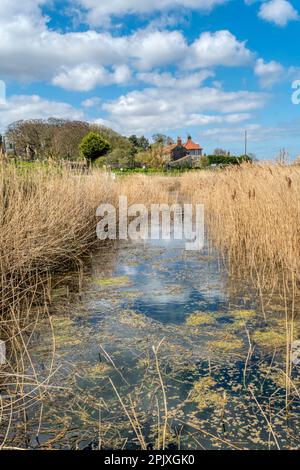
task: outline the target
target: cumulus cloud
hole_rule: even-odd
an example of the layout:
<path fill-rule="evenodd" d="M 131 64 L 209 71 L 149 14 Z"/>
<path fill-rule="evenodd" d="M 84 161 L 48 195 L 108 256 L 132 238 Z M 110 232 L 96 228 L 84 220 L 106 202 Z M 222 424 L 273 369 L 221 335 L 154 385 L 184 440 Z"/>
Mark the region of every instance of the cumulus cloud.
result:
<path fill-rule="evenodd" d="M 190 53 L 187 55 L 185 63 L 191 69 L 203 67 L 210 67 L 222 65 L 225 66 L 241 66 L 249 64 L 253 59 L 253 54 L 246 46 L 246 41 L 239 42 L 233 34 L 226 30 L 214 32 L 203 32 L 200 36 L 190 47 Z"/>
<path fill-rule="evenodd" d="M 84 118 L 83 112 L 64 102 L 52 101 L 44 99 L 37 95 L 33 95 L 29 96 L 25 95 L 16 95 L 7 99 L 5 103 L 0 106 L 0 130 L 4 131 L 9 124 L 15 121 L 25 119 L 46 119 L 50 117 L 68 119 L 79 120 Z"/>
<path fill-rule="evenodd" d="M 259 16 L 263 19 L 269 22 L 272 22 L 279 26 L 286 26 L 289 21 L 299 20 L 299 15 L 297 11 L 289 1 L 285 0 L 269 0 L 271 1 L 264 2 L 261 6 L 259 12 Z"/>
<path fill-rule="evenodd" d="M 92 108 L 100 105 L 101 101 L 101 98 L 97 97 L 92 97 L 87 99 L 83 101 L 82 100 L 81 106 L 82 104 L 83 108 Z"/>
<path fill-rule="evenodd" d="M 263 88 L 271 88 L 275 84 L 282 80 L 285 70 L 283 66 L 279 63 L 275 61 L 265 62 L 261 58 L 256 61 L 254 72 L 255 70 L 255 75 L 259 77 L 260 83 Z"/>
<path fill-rule="evenodd" d="M 143 133 L 158 130 L 176 129 L 184 126 L 193 126 L 227 122 L 237 122 L 250 118 L 250 111 L 263 107 L 268 99 L 268 94 L 242 91 L 234 92 L 226 92 L 221 89 L 203 87 L 189 90 L 172 88 L 166 88 L 162 93 L 160 88 L 150 88 L 140 91 L 134 91 L 122 96 L 115 100 L 103 104 L 103 108 L 108 114 L 108 120 L 118 126 L 119 130 L 128 133 L 133 131 Z"/>
<path fill-rule="evenodd" d="M 253 59 L 253 54 L 246 46 L 245 42 L 239 40 L 228 31 L 204 32 L 190 45 L 181 31 L 148 28 L 125 35 L 114 35 L 108 32 L 99 32 L 94 30 L 64 33 L 48 28 L 48 18 L 43 15 L 40 7 L 51 0 L 24 0 L 20 3 L 15 0 L 2 0 L 4 3 L 0 20 L 1 45 L 0 50 L 0 77 L 30 82 L 41 80 L 51 82 L 55 85 L 73 91 L 90 91 L 99 86 L 127 83 L 135 72 L 143 73 L 173 65 L 179 69 L 202 69 L 219 66 L 239 66 L 248 65 Z M 172 4 L 209 9 L 224 0 L 180 0 L 173 2 L 166 0 L 143 2 L 132 0 L 131 7 L 138 11 L 142 11 L 146 8 L 166 8 Z M 95 2 L 94 7 L 103 13 L 114 8 L 122 12 L 122 4 L 127 12 L 129 2 L 117 1 Z M 177 80 L 176 85 L 181 86 L 199 79 L 194 75 L 188 80 Z M 159 83 L 159 78 L 151 77 Z M 145 76 L 146 82 L 152 79 Z"/>
<path fill-rule="evenodd" d="M 137 33 L 130 38 L 128 44 L 128 51 L 131 57 L 135 58 L 137 67 L 144 70 L 167 65 L 180 61 L 184 56 L 188 49 L 188 47 L 185 39 L 181 32 L 177 31 L 168 32 L 166 31 L 149 31 L 145 30 Z"/>
<path fill-rule="evenodd" d="M 83 91 L 87 92 L 92 90 L 98 86 L 105 86 L 115 84 L 122 84 L 126 83 L 130 80 L 131 74 L 130 69 L 125 65 L 116 66 L 114 71 L 112 73 L 100 65 L 99 67 L 86 64 L 81 64 L 72 68 L 64 68 L 62 72 L 61 72 L 53 78 L 52 83 L 67 90 L 76 91 Z"/>
<path fill-rule="evenodd" d="M 52 83 L 65 89 L 75 91 L 89 91 L 93 89 L 98 85 L 106 85 L 110 83 L 111 78 L 109 72 L 105 68 L 101 67 L 91 66 L 87 64 L 82 64 L 72 68 L 66 68 L 61 72 L 53 78 Z"/>
<path fill-rule="evenodd" d="M 0 73 L 3 77 L 13 77 L 20 80 L 51 80 L 56 76 L 56 83 L 69 85 L 69 74 L 74 72 L 79 80 L 78 73 L 82 72 L 84 76 L 83 81 L 91 82 L 87 66 L 94 71 L 98 67 L 96 83 L 104 81 L 107 76 L 100 67 L 120 66 L 115 70 L 114 77 L 119 84 L 129 77 L 128 67 L 144 70 L 168 65 L 182 59 L 188 48 L 186 41 L 181 32 L 173 31 L 155 31 L 143 30 L 127 36 L 113 36 L 109 33 L 99 33 L 95 31 L 61 33 L 47 29 L 45 25 L 41 24 L 36 25 L 26 18 L 26 28 L 22 26 L 22 16 L 18 27 L 14 22 L 1 24 Z"/>
<path fill-rule="evenodd" d="M 0 76 L 31 82 L 39 80 L 50 81 L 54 84 L 68 90 L 83 91 L 90 91 L 99 85 L 122 84 L 130 80 L 130 76 L 134 71 L 145 72 L 174 65 L 179 69 L 198 69 L 219 66 L 242 66 L 251 62 L 253 55 L 247 48 L 245 42 L 241 42 L 228 31 L 205 32 L 190 45 L 181 31 L 157 30 L 149 29 L 139 30 L 129 35 L 113 35 L 108 32 L 87 31 L 63 33 L 47 28 L 47 19 L 43 17 L 38 7 L 41 2 L 34 0 L 24 0 L 17 9 L 8 6 L 11 15 L 4 19 L 0 17 L 1 38 L 0 59 Z"/>
<path fill-rule="evenodd" d="M 285 81 L 291 81 L 299 79 L 300 73 L 300 68 L 292 66 L 288 67 L 284 67 L 283 65 L 278 62 L 274 61 L 266 62 L 260 57 L 255 63 L 254 72 L 259 79 L 260 84 L 262 88 L 271 88 L 277 83 Z"/>
<path fill-rule="evenodd" d="M 46 4 L 51 2 L 51 0 L 24 0 L 20 2 L 12 0 L 1 0 L 1 19 L 3 23 L 8 20 L 12 20 L 16 22 L 19 17 L 23 19 L 26 17 L 33 21 L 37 22 L 37 23 L 46 21 L 42 19 L 40 13 L 40 7 Z"/>
<path fill-rule="evenodd" d="M 214 76 L 214 72 L 208 70 L 204 70 L 199 72 L 186 74 L 179 74 L 175 76 L 170 73 L 166 72 L 165 73 L 153 72 L 141 73 L 137 74 L 137 79 L 146 84 L 161 88 L 173 88 L 186 89 L 195 88 L 201 85 L 206 79 Z"/>
<path fill-rule="evenodd" d="M 167 65 L 172 63 L 178 58 L 183 57 L 188 47 L 182 32 L 170 31 L 141 30 L 129 35 L 113 35 L 107 32 L 100 33 L 93 30 L 63 33 L 49 28 L 47 24 L 48 19 L 42 15 L 39 5 L 47 1 L 25 0 L 20 3 L 13 0 L 3 0 L 2 11 L 0 18 L 0 33 L 1 37 L 0 58 L 0 74 L 4 77 L 12 77 L 18 80 L 51 80 L 59 74 L 64 74 L 59 80 L 60 82 L 67 81 L 68 70 L 80 66 L 87 65 L 94 68 L 120 66 L 115 73 L 115 78 L 118 83 L 125 81 L 124 75 L 128 78 L 128 69 L 125 69 L 124 65 L 144 70 Z M 98 80 L 103 80 L 98 70 Z"/>
<path fill-rule="evenodd" d="M 104 22 L 112 16 L 120 16 L 128 14 L 137 14 L 135 15 L 147 14 L 155 12 L 165 12 L 169 10 L 173 10 L 179 7 L 193 10 L 204 11 L 210 11 L 215 7 L 226 3 L 229 0 L 112 0 L 108 1 L 90 0 L 76 0 L 78 5 L 87 10 L 87 21 L 94 26 Z"/>

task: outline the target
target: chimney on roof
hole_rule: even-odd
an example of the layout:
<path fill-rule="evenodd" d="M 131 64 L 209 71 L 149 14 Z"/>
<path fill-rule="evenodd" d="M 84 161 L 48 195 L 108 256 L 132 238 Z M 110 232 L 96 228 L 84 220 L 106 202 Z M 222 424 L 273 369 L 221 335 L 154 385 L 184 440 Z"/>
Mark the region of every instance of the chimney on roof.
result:
<path fill-rule="evenodd" d="M 178 146 L 182 146 L 182 141 L 181 137 L 178 137 L 177 140 L 177 144 Z"/>

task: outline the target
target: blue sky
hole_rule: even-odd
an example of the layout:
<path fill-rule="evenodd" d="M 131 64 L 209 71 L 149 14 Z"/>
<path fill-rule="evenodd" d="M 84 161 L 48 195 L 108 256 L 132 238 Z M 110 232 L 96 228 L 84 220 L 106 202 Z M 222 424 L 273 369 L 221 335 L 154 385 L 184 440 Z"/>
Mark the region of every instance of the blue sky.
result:
<path fill-rule="evenodd" d="M 284 146 L 293 158 L 300 155 L 300 106 L 292 103 L 292 82 L 300 79 L 300 56 L 297 52 L 300 29 L 300 13 L 299 2 L 295 0 L 72 0 L 1 0 L 0 35 L 0 79 L 6 83 L 6 101 L 0 100 L 0 130 L 4 130 L 9 123 L 19 119 L 58 117 L 94 121 L 111 127 L 125 135 L 136 134 L 149 136 L 160 131 L 172 136 L 192 134 L 208 154 L 218 146 L 238 154 L 243 152 L 243 135 L 246 128 L 249 136 L 249 150 L 262 159 L 273 159 Z"/>

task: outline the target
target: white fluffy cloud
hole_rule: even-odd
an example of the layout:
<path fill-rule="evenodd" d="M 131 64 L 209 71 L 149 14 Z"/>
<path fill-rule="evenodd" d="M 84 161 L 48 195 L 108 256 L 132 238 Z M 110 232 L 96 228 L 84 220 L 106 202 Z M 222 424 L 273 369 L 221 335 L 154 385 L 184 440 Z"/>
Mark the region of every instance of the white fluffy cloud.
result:
<path fill-rule="evenodd" d="M 0 131 L 4 131 L 7 125 L 15 121 L 25 119 L 45 119 L 50 117 L 79 120 L 84 118 L 83 112 L 76 109 L 68 103 L 48 100 L 36 95 L 26 96 L 25 94 L 20 96 L 13 96 L 6 100 L 5 104 L 0 105 Z"/>
<path fill-rule="evenodd" d="M 177 31 L 168 32 L 166 31 L 140 31 L 128 39 L 128 54 L 136 60 L 136 64 L 139 69 L 146 70 L 157 67 L 168 65 L 176 62 L 181 61 L 188 49 L 187 43 L 181 32 Z"/>
<path fill-rule="evenodd" d="M 255 75 L 259 77 L 260 83 L 263 88 L 271 88 L 273 85 L 282 80 L 285 70 L 283 66 L 279 63 L 275 61 L 265 62 L 261 58 L 257 60 L 254 71 L 255 71 Z"/>
<path fill-rule="evenodd" d="M 185 63 L 189 68 L 210 67 L 221 65 L 226 66 L 240 66 L 249 64 L 253 58 L 252 52 L 246 48 L 245 42 L 238 41 L 236 37 L 227 30 L 222 30 L 214 33 L 208 32 L 202 33 L 198 39 L 191 45 L 189 54 L 187 55 Z"/>
<path fill-rule="evenodd" d="M 72 69 L 78 74 L 80 66 L 89 83 L 91 79 L 88 72 L 83 70 L 86 64 L 93 70 L 98 69 L 97 73 L 98 81 L 102 82 L 101 67 L 121 66 L 125 65 L 142 70 L 168 65 L 184 55 L 188 46 L 182 33 L 175 31 L 161 31 L 141 30 L 130 35 L 117 36 L 106 32 L 99 33 L 93 30 L 63 33 L 50 29 L 47 25 L 47 18 L 42 15 L 39 5 L 47 0 L 24 0 L 20 3 L 13 0 L 2 0 L 0 22 L 0 76 L 29 81 L 40 80 L 52 80 L 58 76 L 57 81 L 69 84 L 68 73 Z M 123 82 L 128 75 L 128 70 L 119 67 L 116 71 L 114 77 L 118 83 Z M 82 79 L 83 89 L 89 87 Z"/>
<path fill-rule="evenodd" d="M 41 19 L 40 11 L 40 7 L 46 4 L 51 2 L 51 0 L 22 0 L 22 2 L 17 1 L 13 0 L 1 0 L 1 19 L 3 23 L 9 20 L 17 21 L 18 18 L 22 18 L 26 17 L 39 23 Z"/>
<path fill-rule="evenodd" d="M 101 102 L 101 98 L 97 97 L 92 97 L 87 99 L 83 101 L 82 100 L 81 106 L 82 104 L 83 108 L 92 108 L 97 107 L 99 106 Z"/>
<path fill-rule="evenodd" d="M 221 65 L 226 66 L 236 66 L 245 65 L 251 62 L 253 54 L 247 49 L 244 42 L 239 42 L 237 38 L 228 31 L 205 32 L 190 46 L 180 31 L 140 30 L 128 36 L 114 36 L 108 32 L 102 33 L 94 31 L 62 33 L 48 29 L 46 23 L 38 13 L 37 2 L 32 1 L 27 5 L 26 0 L 24 5 L 31 6 L 33 12 L 27 13 L 21 5 L 19 12 L 12 11 L 12 17 L 6 21 L 0 20 L 0 76 L 29 81 L 46 80 L 68 90 L 89 91 L 99 85 L 126 83 L 130 78 L 130 70 L 147 71 L 175 64 L 178 68 L 187 67 L 191 69 L 199 69 Z"/>
<path fill-rule="evenodd" d="M 170 73 L 166 72 L 165 73 L 153 72 L 140 73 L 137 75 L 137 79 L 148 85 L 150 85 L 161 88 L 173 88 L 186 89 L 195 88 L 201 85 L 206 79 L 214 76 L 213 72 L 209 70 L 201 70 L 203 71 L 192 73 L 186 74 L 182 74 L 175 76 Z"/>
<path fill-rule="evenodd" d="M 100 65 L 99 67 L 87 64 L 82 64 L 72 68 L 66 68 L 53 78 L 52 83 L 67 90 L 78 91 L 90 91 L 99 86 L 104 86 L 114 84 L 123 84 L 128 82 L 131 77 L 131 73 L 129 67 L 125 65 L 116 66 L 112 73 Z"/>
<path fill-rule="evenodd" d="M 59 74 L 58 82 L 62 84 L 66 82 L 69 86 L 68 71 L 73 69 L 78 77 L 80 69 L 90 83 L 89 71 L 83 69 L 88 67 L 92 69 L 116 65 L 114 66 L 128 65 L 141 70 L 145 70 L 170 64 L 177 60 L 181 60 L 188 49 L 185 38 L 180 32 L 158 31 L 140 31 L 129 36 L 113 36 L 109 33 L 99 33 L 92 31 L 68 33 L 64 34 L 49 30 L 43 25 L 35 25 L 29 22 L 26 23 L 26 32 L 22 25 L 11 23 L 0 25 L 0 75 L 13 77 L 20 80 L 51 80 Z M 124 73 L 128 77 L 128 72 L 124 67 L 116 70 L 115 77 L 118 82 L 123 81 Z M 103 80 L 104 71 L 98 70 L 96 83 Z M 89 87 L 82 80 L 84 90 Z"/>
<path fill-rule="evenodd" d="M 102 108 L 106 113 L 106 122 L 124 132 L 146 132 L 181 128 L 184 124 L 188 126 L 233 124 L 250 118 L 252 110 L 263 107 L 267 99 L 267 94 L 243 91 L 225 92 L 221 86 L 204 87 L 202 82 L 215 75 L 214 68 L 220 66 L 235 67 L 253 65 L 256 57 L 248 48 L 245 41 L 241 41 L 229 31 L 204 32 L 190 45 L 181 31 L 149 28 L 126 35 L 120 35 L 93 30 L 65 33 L 51 29 L 48 25 L 48 19 L 42 15 L 40 7 L 49 0 L 24 0 L 20 3 L 13 0 L 1 0 L 2 14 L 0 18 L 0 76 L 29 81 L 43 80 L 67 90 L 90 92 L 98 86 L 139 82 L 150 87 L 143 90 L 130 92 L 110 102 L 103 103 Z M 125 0 L 113 0 L 102 2 L 91 0 L 79 0 L 86 7 L 89 14 L 93 14 L 96 19 L 129 13 L 145 13 L 153 11 L 172 10 L 179 7 L 208 10 L 226 0 Z M 52 102 L 37 96 L 14 96 L 0 110 L 0 128 L 17 119 L 45 118 L 50 116 L 77 119 L 84 119 L 84 113 L 64 102 Z M 274 62 L 266 63 L 261 60 L 256 62 L 255 71 L 264 86 L 269 86 L 277 80 L 280 65 Z M 83 109 L 99 105 L 99 99 L 91 99 L 82 102 Z M 174 66 L 175 73 L 163 72 L 168 65 Z"/>
<path fill-rule="evenodd" d="M 267 94 L 243 91 L 233 92 L 226 92 L 220 89 L 204 87 L 187 90 L 170 88 L 162 90 L 158 88 L 151 88 L 140 91 L 131 92 L 103 105 L 103 109 L 108 113 L 108 120 L 118 126 L 119 130 L 128 133 L 135 131 L 140 133 L 154 131 L 158 129 L 164 130 L 181 128 L 183 126 L 195 126 L 227 122 L 238 122 L 250 118 L 250 111 L 263 107 L 268 97 Z"/>
<path fill-rule="evenodd" d="M 113 15 L 118 16 L 129 14 L 138 14 L 136 15 L 146 14 L 154 12 L 164 12 L 168 10 L 173 10 L 179 7 L 195 10 L 204 11 L 209 11 L 219 5 L 225 4 L 228 0 L 112 0 L 108 1 L 98 0 L 76 0 L 78 5 L 79 5 L 87 10 L 87 20 L 92 26 L 102 23 Z"/>
<path fill-rule="evenodd" d="M 148 28 L 134 32 L 128 35 L 118 35 L 107 32 L 99 32 L 94 30 L 64 33 L 48 28 L 48 17 L 43 16 L 40 7 L 52 0 L 24 0 L 20 3 L 15 0 L 2 0 L 2 14 L 0 18 L 0 78 L 12 78 L 16 80 L 31 82 L 39 80 L 47 81 L 68 90 L 83 91 L 90 91 L 98 86 L 127 83 L 135 72 L 146 72 L 173 65 L 179 69 L 202 69 L 218 66 L 241 66 L 249 64 L 253 58 L 253 53 L 229 31 L 205 32 L 190 45 L 181 31 L 173 31 Z M 91 1 L 84 6 L 106 13 L 114 9 L 120 12 L 130 9 L 138 12 L 147 9 L 166 8 L 172 5 L 209 9 L 225 0 L 174 0 L 161 0 L 124 2 L 120 0 L 107 2 L 95 2 Z M 190 81 L 196 80 L 194 75 Z"/>
<path fill-rule="evenodd" d="M 269 0 L 271 1 L 264 2 L 261 6 L 259 12 L 259 16 L 263 19 L 267 21 L 272 22 L 279 26 L 285 26 L 290 21 L 299 19 L 298 13 L 291 3 L 286 0 Z"/>

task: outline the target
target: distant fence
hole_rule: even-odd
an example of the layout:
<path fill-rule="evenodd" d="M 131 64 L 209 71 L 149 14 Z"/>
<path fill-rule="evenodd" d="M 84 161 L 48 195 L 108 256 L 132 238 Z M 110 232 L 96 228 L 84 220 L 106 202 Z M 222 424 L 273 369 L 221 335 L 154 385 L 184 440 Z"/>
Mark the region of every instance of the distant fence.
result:
<path fill-rule="evenodd" d="M 62 167 L 65 168 L 72 170 L 85 172 L 89 170 L 90 168 L 90 166 L 87 161 L 68 161 L 66 160 L 61 162 Z"/>

